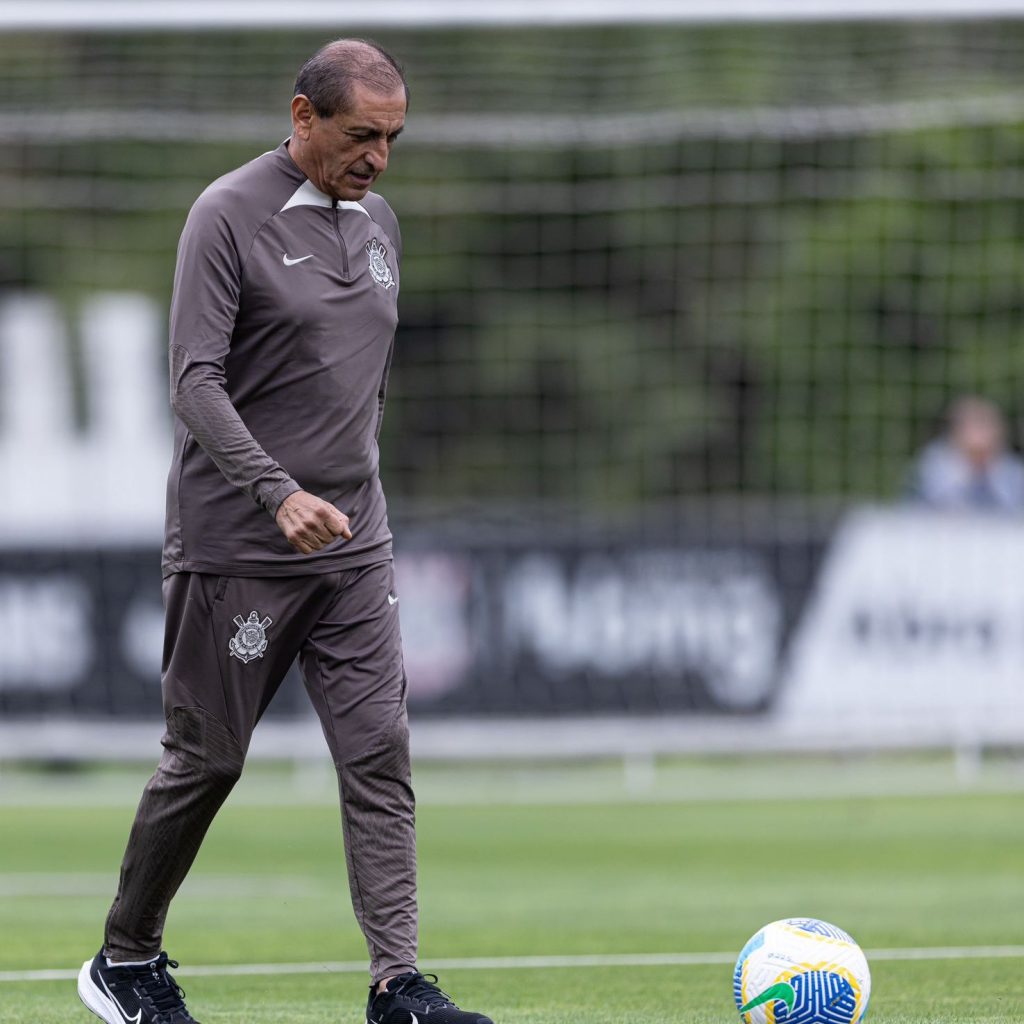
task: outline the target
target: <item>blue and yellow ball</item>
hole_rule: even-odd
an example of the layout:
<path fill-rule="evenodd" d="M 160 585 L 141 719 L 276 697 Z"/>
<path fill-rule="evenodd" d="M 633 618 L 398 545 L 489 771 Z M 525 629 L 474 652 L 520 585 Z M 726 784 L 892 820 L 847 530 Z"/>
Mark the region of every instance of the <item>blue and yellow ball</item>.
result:
<path fill-rule="evenodd" d="M 744 1024 L 858 1024 L 865 1015 L 870 995 L 870 973 L 864 953 L 850 935 L 834 925 L 813 918 L 793 918 L 773 922 L 760 929 L 745 945 L 738 958 L 734 974 L 734 996 Z"/>

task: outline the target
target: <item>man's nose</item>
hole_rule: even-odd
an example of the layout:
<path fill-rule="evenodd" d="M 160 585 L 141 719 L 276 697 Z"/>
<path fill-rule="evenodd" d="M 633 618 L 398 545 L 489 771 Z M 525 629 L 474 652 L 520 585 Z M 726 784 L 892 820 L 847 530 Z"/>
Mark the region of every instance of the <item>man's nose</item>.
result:
<path fill-rule="evenodd" d="M 366 160 L 376 173 L 381 173 L 386 169 L 389 155 L 389 146 L 386 139 L 381 139 L 373 143 L 367 150 L 365 154 Z"/>

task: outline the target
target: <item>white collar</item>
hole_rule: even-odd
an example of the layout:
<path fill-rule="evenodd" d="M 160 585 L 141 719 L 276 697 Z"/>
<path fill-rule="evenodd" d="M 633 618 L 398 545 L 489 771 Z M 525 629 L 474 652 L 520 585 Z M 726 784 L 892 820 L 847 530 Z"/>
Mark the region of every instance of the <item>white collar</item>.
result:
<path fill-rule="evenodd" d="M 330 208 L 336 205 L 338 209 L 345 209 L 358 211 L 369 217 L 368 211 L 358 202 L 337 200 L 337 203 L 329 196 L 318 189 L 310 180 L 306 179 L 296 190 L 282 207 L 280 213 L 295 206 L 313 206 Z"/>

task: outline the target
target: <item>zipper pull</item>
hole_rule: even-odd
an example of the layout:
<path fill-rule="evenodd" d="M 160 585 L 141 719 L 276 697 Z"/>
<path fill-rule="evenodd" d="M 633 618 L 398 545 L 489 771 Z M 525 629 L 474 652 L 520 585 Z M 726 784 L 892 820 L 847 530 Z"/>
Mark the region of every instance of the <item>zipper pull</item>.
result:
<path fill-rule="evenodd" d="M 350 280 L 350 272 L 347 248 L 340 230 L 339 224 L 338 205 L 339 200 L 336 198 L 332 198 L 332 215 L 335 234 L 337 239 L 342 260 L 343 275 L 346 281 Z"/>

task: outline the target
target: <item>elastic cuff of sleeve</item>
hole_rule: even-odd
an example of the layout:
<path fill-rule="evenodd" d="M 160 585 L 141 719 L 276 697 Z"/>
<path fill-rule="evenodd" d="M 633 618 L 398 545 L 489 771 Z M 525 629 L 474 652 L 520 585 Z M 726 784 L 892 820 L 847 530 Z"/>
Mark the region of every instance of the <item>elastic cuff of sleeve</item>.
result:
<path fill-rule="evenodd" d="M 284 500 L 291 494 L 301 490 L 301 486 L 291 478 L 276 485 L 267 492 L 259 495 L 260 500 L 272 518 L 276 518 L 277 513 Z"/>

